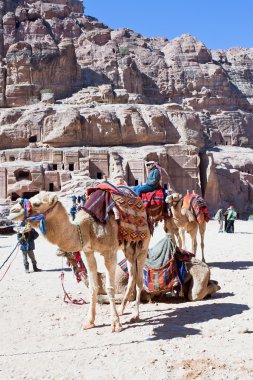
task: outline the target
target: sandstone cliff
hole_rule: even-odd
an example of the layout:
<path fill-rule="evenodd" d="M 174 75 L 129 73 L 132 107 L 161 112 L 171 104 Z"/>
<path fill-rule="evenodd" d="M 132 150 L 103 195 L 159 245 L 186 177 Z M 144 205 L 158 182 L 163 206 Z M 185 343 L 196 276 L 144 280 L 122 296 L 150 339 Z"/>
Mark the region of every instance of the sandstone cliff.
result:
<path fill-rule="evenodd" d="M 241 164 L 244 150 L 237 150 L 236 159 L 220 168 L 221 147 L 216 151 L 212 149 L 218 146 L 244 146 L 249 155 L 253 144 L 253 49 L 232 48 L 226 51 L 212 51 L 194 37 L 186 35 L 170 40 L 163 38 L 146 38 L 129 29 L 113 30 L 93 17 L 83 15 L 82 2 L 77 0 L 0 0 L 0 108 L 0 145 L 2 162 L 6 162 L 6 149 L 23 149 L 36 143 L 37 147 L 52 147 L 56 149 L 67 147 L 111 147 L 160 145 L 161 153 L 165 144 L 174 145 L 176 150 L 171 154 L 176 157 L 182 146 L 195 146 L 200 153 L 200 174 L 195 186 L 201 185 L 202 190 L 213 209 L 220 204 L 236 203 L 244 211 L 252 211 L 252 188 L 253 162 L 249 160 L 246 166 Z M 237 180 L 236 189 L 225 194 L 226 175 Z M 239 187 L 243 193 L 242 197 L 238 195 Z"/>

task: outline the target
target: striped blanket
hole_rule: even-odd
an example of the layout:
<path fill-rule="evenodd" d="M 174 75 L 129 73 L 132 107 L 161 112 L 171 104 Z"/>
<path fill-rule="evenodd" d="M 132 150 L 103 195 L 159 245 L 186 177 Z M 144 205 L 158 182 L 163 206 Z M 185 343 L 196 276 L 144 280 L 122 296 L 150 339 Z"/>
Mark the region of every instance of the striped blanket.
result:
<path fill-rule="evenodd" d="M 183 202 L 182 207 L 188 209 L 193 212 L 199 224 L 201 222 L 202 218 L 202 214 L 204 215 L 204 219 L 207 223 L 210 219 L 210 217 L 208 212 L 206 203 L 202 197 L 196 194 L 188 194 L 183 198 Z"/>
<path fill-rule="evenodd" d="M 85 204 L 82 208 L 83 209 L 101 223 L 106 223 L 107 219 L 108 219 L 110 211 L 111 211 L 115 204 L 111 196 L 111 192 L 99 189 L 95 189 L 90 195 Z"/>
<path fill-rule="evenodd" d="M 149 220 L 152 223 L 156 223 L 162 220 L 163 220 L 164 216 L 165 208 L 165 204 L 164 195 L 162 189 L 159 189 L 152 192 L 146 193 L 142 193 L 142 201 L 146 210 Z"/>

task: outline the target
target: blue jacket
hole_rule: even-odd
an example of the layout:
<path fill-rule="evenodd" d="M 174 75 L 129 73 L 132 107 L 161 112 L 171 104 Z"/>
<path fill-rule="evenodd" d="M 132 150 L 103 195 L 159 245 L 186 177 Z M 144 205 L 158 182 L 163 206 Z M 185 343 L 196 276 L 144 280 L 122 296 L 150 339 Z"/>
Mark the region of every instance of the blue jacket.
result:
<path fill-rule="evenodd" d="M 35 246 L 34 241 L 39 235 L 35 229 L 32 229 L 31 231 L 24 233 L 23 238 L 22 235 L 23 234 L 19 233 L 18 232 L 17 237 L 20 242 L 20 249 L 23 251 L 30 251 L 35 249 Z"/>
<path fill-rule="evenodd" d="M 161 175 L 159 170 L 155 167 L 153 167 L 149 173 L 147 179 L 146 184 L 156 189 L 160 187 L 160 183 Z"/>

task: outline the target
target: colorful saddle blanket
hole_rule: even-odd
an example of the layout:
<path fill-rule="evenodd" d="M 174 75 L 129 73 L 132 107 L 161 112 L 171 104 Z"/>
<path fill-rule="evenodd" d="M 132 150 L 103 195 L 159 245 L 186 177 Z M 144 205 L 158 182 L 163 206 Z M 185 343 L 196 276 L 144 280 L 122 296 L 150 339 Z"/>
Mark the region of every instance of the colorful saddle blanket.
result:
<path fill-rule="evenodd" d="M 147 237 L 148 226 L 146 213 L 142 202 L 140 198 L 131 194 L 125 194 L 119 189 L 108 182 L 105 182 L 98 185 L 97 187 L 88 189 L 87 193 L 89 196 L 83 208 L 87 212 L 97 220 L 102 223 L 106 223 L 107 219 L 115 206 L 117 208 L 119 215 L 119 241 L 121 242 L 125 241 L 138 242 L 143 240 Z"/>
<path fill-rule="evenodd" d="M 89 197 L 86 201 L 85 205 L 81 208 L 83 209 L 101 223 L 106 223 L 107 220 L 109 216 L 110 211 L 111 211 L 115 204 L 111 196 L 111 192 L 103 190 L 98 188 L 99 189 L 93 189 L 93 192 L 90 193 Z"/>
<path fill-rule="evenodd" d="M 140 197 L 134 197 L 130 195 L 124 194 L 112 194 L 111 195 L 114 202 L 119 212 L 120 217 L 119 222 L 119 241 L 129 241 L 136 242 L 144 240 L 147 236 L 148 226 L 146 213 L 142 202 Z"/>
<path fill-rule="evenodd" d="M 183 198 L 183 202 L 182 207 L 191 210 L 194 214 L 199 224 L 201 222 L 202 218 L 201 219 L 202 214 L 204 215 L 204 219 L 207 223 L 210 219 L 210 217 L 208 212 L 206 203 L 202 197 L 196 194 L 188 194 Z"/>
<path fill-rule="evenodd" d="M 158 189 L 158 190 L 151 192 L 142 194 L 142 201 L 146 210 L 148 217 L 151 222 L 152 223 L 156 223 L 164 219 L 165 211 L 166 211 L 165 206 L 164 194 L 162 189 Z"/>
<path fill-rule="evenodd" d="M 185 261 L 190 261 L 194 254 L 180 248 L 174 247 L 169 237 L 167 236 L 157 243 L 153 248 L 149 249 L 149 256 L 145 263 L 143 270 L 144 290 L 149 293 L 156 294 L 168 292 L 174 289 L 180 290 L 187 273 L 185 265 Z M 128 274 L 127 261 L 124 259 L 118 264 L 125 273 Z"/>

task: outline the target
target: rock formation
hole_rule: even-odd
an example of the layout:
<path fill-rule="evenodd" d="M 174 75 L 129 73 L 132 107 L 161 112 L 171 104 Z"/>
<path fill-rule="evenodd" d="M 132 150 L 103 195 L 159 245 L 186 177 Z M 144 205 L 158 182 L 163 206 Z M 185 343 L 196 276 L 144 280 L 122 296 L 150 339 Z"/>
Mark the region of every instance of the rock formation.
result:
<path fill-rule="evenodd" d="M 32 165 L 33 157 L 39 157 L 48 170 L 42 172 L 41 189 L 62 188 L 75 177 L 80 182 L 80 176 L 99 178 L 105 175 L 114 176 L 117 171 L 123 172 L 132 184 L 143 182 L 146 176 L 142 159 L 152 157 L 160 160 L 169 175 L 163 181 L 171 181 L 176 191 L 197 190 L 201 189 L 212 211 L 221 205 L 232 203 L 242 212 L 252 212 L 253 176 L 252 148 L 253 144 L 253 49 L 232 48 L 226 51 L 212 51 L 194 37 L 186 35 L 170 40 L 163 38 L 146 38 L 128 29 L 113 30 L 93 17 L 83 15 L 82 1 L 74 0 L 0 0 L 0 176 L 6 180 L 0 191 L 0 198 L 27 192 L 22 184 L 14 185 L 12 166 L 21 169 L 27 165 Z M 39 190 L 39 184 L 28 178 L 31 192 Z M 45 173 L 51 170 L 56 171 L 56 177 Z M 38 170 L 31 166 L 31 174 Z M 97 157 L 92 147 L 97 147 Z M 61 155 L 63 161 L 57 161 Z"/>

